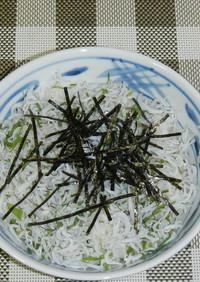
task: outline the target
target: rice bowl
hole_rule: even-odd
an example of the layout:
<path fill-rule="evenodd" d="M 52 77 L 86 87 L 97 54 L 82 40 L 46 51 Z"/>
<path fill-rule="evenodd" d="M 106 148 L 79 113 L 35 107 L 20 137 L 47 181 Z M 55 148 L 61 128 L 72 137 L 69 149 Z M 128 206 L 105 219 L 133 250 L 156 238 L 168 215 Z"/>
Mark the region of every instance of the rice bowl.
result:
<path fill-rule="evenodd" d="M 51 191 L 50 186 L 56 185 L 56 181 L 65 179 L 61 171 L 56 171 L 56 175 L 47 179 L 39 185 L 37 191 L 28 201 L 28 210 L 23 202 L 7 221 L 1 222 L 4 229 L 4 239 L 9 233 L 8 240 L 16 241 L 26 256 L 27 248 L 30 253 L 30 260 L 41 261 L 41 256 L 45 263 L 55 264 L 65 266 L 58 276 L 77 279 L 96 279 L 114 277 L 131 274 L 144 269 L 157 262 L 158 256 L 168 258 L 171 245 L 174 251 L 181 246 L 183 228 L 187 233 L 189 219 L 194 210 L 195 197 L 198 193 L 198 169 L 196 165 L 197 159 L 197 140 L 198 129 L 191 118 L 191 107 L 195 104 L 187 102 L 187 111 L 179 110 L 177 116 L 172 106 L 173 96 L 158 95 L 158 93 L 146 92 L 139 95 L 138 89 L 133 89 L 130 83 L 117 81 L 111 72 L 110 78 L 114 83 L 102 84 L 105 77 L 94 83 L 84 82 L 86 74 L 83 72 L 82 82 L 78 82 L 80 77 L 69 76 L 69 71 L 64 71 L 65 75 L 57 76 L 50 79 L 50 85 L 46 83 L 32 93 L 33 87 L 20 94 L 26 93 L 25 101 L 12 105 L 11 112 L 8 117 L 6 111 L 2 109 L 2 117 L 6 120 L 2 123 L 8 133 L 1 133 L 1 145 L 12 128 L 13 124 L 10 120 L 14 119 L 16 123 L 23 113 L 27 114 L 30 109 L 35 113 L 43 115 L 50 111 L 53 117 L 62 118 L 57 111 L 53 111 L 47 101 L 51 98 L 58 102 L 63 103 L 63 91 L 62 87 L 68 85 L 70 98 L 79 91 L 85 109 L 89 108 L 92 95 L 99 96 L 104 88 L 108 97 L 104 106 L 104 112 L 108 111 L 118 103 L 131 107 L 131 98 L 136 97 L 153 123 L 161 119 L 166 113 L 170 113 L 170 117 L 160 128 L 157 134 L 161 134 L 179 131 L 181 128 L 182 134 L 180 143 L 180 136 L 176 136 L 171 139 L 173 143 L 162 141 L 158 144 L 166 148 L 164 153 L 155 147 L 149 152 L 154 152 L 158 155 L 157 162 L 170 163 L 168 170 L 164 172 L 174 178 L 183 178 L 183 191 L 179 191 L 165 182 L 165 189 L 176 210 L 182 215 L 178 217 L 173 215 L 167 205 L 160 204 L 159 209 L 154 201 L 141 205 L 144 199 L 140 199 L 139 208 L 139 233 L 134 228 L 134 224 L 131 225 L 130 218 L 134 219 L 135 204 L 129 199 L 120 202 L 120 206 L 116 204 L 108 205 L 113 219 L 108 222 L 105 212 L 100 213 L 97 221 L 89 235 L 83 235 L 87 230 L 95 214 L 90 214 L 85 217 L 80 216 L 62 221 L 62 224 L 54 223 L 47 228 L 36 226 L 31 227 L 31 236 L 26 233 L 27 225 L 30 220 L 27 216 L 35 206 L 41 202 Z M 5 188 L 0 197 L 2 205 L 1 216 L 3 216 L 12 205 L 24 195 L 28 188 L 28 184 L 35 180 L 37 173 L 37 166 L 35 162 L 24 168 L 26 175 L 24 180 L 19 176 L 18 180 L 19 185 L 15 182 L 9 186 L 19 188 L 14 195 Z M 61 206 L 69 200 L 67 196 L 76 193 L 77 187 L 73 186 L 71 193 L 65 193 L 56 198 L 52 198 L 51 204 L 44 206 L 37 215 L 35 219 L 40 220 L 69 212 L 68 205 L 58 211 L 55 207 L 57 205 Z M 63 130 L 57 122 L 44 124 L 38 132 L 38 139 L 41 140 L 53 130 Z M 125 185 L 118 184 L 114 193 L 106 188 L 106 196 L 119 196 Z M 3 163 L 2 182 L 3 182 L 9 169 L 9 163 Z M 94 52 L 104 52 L 104 49 L 89 48 L 85 50 L 94 56 Z M 12 148 L 8 148 L 6 160 L 13 159 L 14 155 Z M 122 56 L 128 57 L 130 53 L 116 50 L 116 58 Z M 44 266 L 38 269 L 54 275 L 58 274 Z M 80 195 L 79 202 L 79 209 L 84 208 L 84 199 Z M 152 234 L 142 227 L 142 223 L 149 224 L 148 230 L 153 229 Z M 31 151 L 29 146 L 33 140 L 33 132 L 26 148 Z M 70 68 L 77 69 L 77 58 Z M 6 146 L 2 146 L 1 151 L 4 157 Z M 68 173 L 74 174 L 72 167 L 68 167 Z M 77 207 L 70 206 L 70 212 L 75 211 Z M 130 187 L 126 186 L 126 193 L 130 192 Z M 135 55 L 137 60 L 141 60 L 140 55 Z M 180 165 L 172 161 L 174 153 L 174 158 Z M 176 106 L 180 107 L 177 97 Z M 198 102 L 198 98 L 194 95 L 194 100 Z M 60 196 L 65 202 L 59 202 Z M 52 152 L 51 158 L 57 153 Z M 26 241 L 26 247 L 21 243 Z M 31 261 L 28 266 L 34 266 Z M 119 274 L 118 269 L 124 270 Z M 165 219 L 165 223 L 158 218 Z M 71 50 L 65 53 L 70 55 Z M 166 73 L 172 70 L 165 69 Z M 131 72 L 126 66 L 125 70 Z M 121 211 L 122 207 L 127 213 Z M 52 210 L 56 211 L 50 216 Z M 187 84 L 183 79 L 179 78 L 183 82 Z M 179 243 L 175 242 L 179 237 Z M 68 252 L 68 258 L 64 255 Z M 128 95 L 131 90 L 133 94 Z M 187 118 L 189 108 L 190 114 Z M 179 117 L 183 118 L 184 111 L 184 121 Z M 23 135 L 26 127 L 23 128 Z M 15 216 L 18 211 L 18 218 Z M 158 68 L 161 73 L 162 68 Z M 187 124 L 191 124 L 190 129 Z M 19 134 L 17 130 L 14 134 Z M 163 186 L 163 181 L 159 185 Z"/>

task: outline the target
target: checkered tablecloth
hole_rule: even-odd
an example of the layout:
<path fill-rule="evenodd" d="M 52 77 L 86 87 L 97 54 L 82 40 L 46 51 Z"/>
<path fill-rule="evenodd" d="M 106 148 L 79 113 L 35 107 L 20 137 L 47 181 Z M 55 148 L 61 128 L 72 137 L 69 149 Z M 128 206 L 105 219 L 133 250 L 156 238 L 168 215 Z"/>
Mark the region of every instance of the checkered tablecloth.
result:
<path fill-rule="evenodd" d="M 184 76 L 200 92 L 200 0 L 0 0 L 0 79 L 14 69 L 34 58 L 53 51 L 80 46 L 109 46 L 137 52 L 150 56 L 166 64 Z M 200 282 L 200 233 L 188 246 L 168 261 L 150 270 L 131 276 L 119 279 L 113 279 L 108 281 L 124 282 L 133 281 L 187 281 Z M 0 250 L 0 281 L 20 282 L 55 281 L 70 281 L 66 279 L 55 278 L 35 271 L 19 263 Z"/>

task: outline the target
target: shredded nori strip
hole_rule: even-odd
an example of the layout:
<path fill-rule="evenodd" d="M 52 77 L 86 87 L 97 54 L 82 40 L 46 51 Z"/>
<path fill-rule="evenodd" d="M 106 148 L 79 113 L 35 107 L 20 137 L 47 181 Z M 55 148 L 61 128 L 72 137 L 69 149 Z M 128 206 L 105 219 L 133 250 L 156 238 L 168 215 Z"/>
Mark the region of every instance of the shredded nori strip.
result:
<path fill-rule="evenodd" d="M 38 158 L 37 163 L 38 172 L 38 176 L 39 178 L 42 174 L 41 167 L 41 161 L 39 159 L 40 156 L 39 149 L 38 143 L 39 145 L 38 138 L 37 129 L 36 125 L 35 118 L 33 115 L 32 111 L 30 110 L 31 115 L 31 119 L 33 130 L 34 140 L 36 151 L 35 149 L 36 153 L 36 157 Z"/>
<path fill-rule="evenodd" d="M 12 172 L 19 157 L 21 151 L 23 147 L 29 133 L 32 126 L 32 125 L 29 124 L 29 125 L 26 130 L 24 135 L 20 143 L 17 151 L 14 158 L 8 171 L 8 173 L 4 183 L 1 187 L 0 189 L 0 193 L 6 186 L 6 185 L 10 183 L 11 179 L 10 180 Z"/>
<path fill-rule="evenodd" d="M 67 129 L 63 129 L 63 130 L 56 131 L 48 134 L 44 137 L 47 138 L 63 133 L 64 133 L 68 130 Z"/>
<path fill-rule="evenodd" d="M 140 111 L 141 114 L 144 119 L 150 124 L 150 128 L 152 128 L 152 124 L 146 116 L 144 112 L 138 102 L 135 98 L 132 98 L 132 99 L 137 106 Z"/>
<path fill-rule="evenodd" d="M 34 183 L 29 191 L 24 195 L 22 199 L 21 199 L 9 209 L 6 213 L 2 218 L 3 220 L 7 218 L 12 211 L 20 204 L 34 191 L 40 181 L 42 177 L 42 174 Z"/>
<path fill-rule="evenodd" d="M 102 209 L 102 207 L 99 207 L 91 223 L 86 232 L 86 235 L 90 235 L 89 234 L 95 224 L 96 221 Z"/>
<path fill-rule="evenodd" d="M 34 209 L 28 214 L 28 217 L 30 217 L 40 208 L 56 193 L 60 188 L 64 186 L 68 186 L 70 184 L 69 181 L 70 177 L 68 178 L 63 182 L 59 184 L 57 184 L 57 187 L 52 191 L 48 197 L 44 200 Z"/>
<path fill-rule="evenodd" d="M 134 191 L 133 193 L 129 193 L 121 195 L 118 196 L 107 200 L 105 202 L 101 202 L 97 204 L 89 206 L 85 208 L 79 210 L 72 213 L 55 218 L 50 219 L 48 220 L 37 222 L 33 222 L 28 224 L 28 226 L 33 226 L 46 224 L 62 220 L 73 217 L 77 215 L 79 215 L 88 211 L 97 209 L 98 208 L 105 206 L 103 205 L 108 205 L 113 203 L 116 201 L 136 196 L 135 195 Z"/>
<path fill-rule="evenodd" d="M 7 183 L 8 185 L 11 181 L 21 169 L 25 166 L 27 162 L 23 162 L 23 160 L 15 169 L 11 175 L 10 174 L 9 181 Z M 28 154 L 27 158 L 30 158 L 36 151 L 36 147 Z M 39 148 L 42 144 L 42 141 L 40 141 L 38 145 Z"/>

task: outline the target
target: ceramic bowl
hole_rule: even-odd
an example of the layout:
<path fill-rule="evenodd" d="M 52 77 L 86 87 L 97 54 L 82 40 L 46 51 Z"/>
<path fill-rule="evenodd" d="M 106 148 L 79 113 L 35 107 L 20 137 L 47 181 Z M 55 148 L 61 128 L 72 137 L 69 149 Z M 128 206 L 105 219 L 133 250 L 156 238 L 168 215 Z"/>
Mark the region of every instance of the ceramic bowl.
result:
<path fill-rule="evenodd" d="M 88 82 L 96 82 L 100 83 L 105 82 L 109 72 L 113 82 L 119 82 L 123 81 L 131 88 L 153 98 L 158 97 L 166 100 L 173 106 L 177 113 L 181 125 L 192 128 L 195 133 L 195 142 L 192 149 L 198 172 L 197 183 L 199 183 L 199 163 L 198 158 L 199 152 L 200 124 L 200 95 L 184 78 L 168 67 L 152 59 L 139 54 L 126 51 L 108 48 L 89 47 L 64 50 L 43 56 L 28 63 L 16 70 L 10 74 L 0 82 L 0 120 L 4 120 L 8 118 L 10 114 L 10 110 L 13 105 L 23 99 L 23 93 L 31 87 L 37 89 L 47 82 L 50 76 L 54 73 L 59 70 L 63 76 L 70 79 L 72 83 L 78 79 L 84 80 Z M 76 271 L 67 268 L 41 261 L 25 252 L 18 246 L 14 239 L 5 232 L 3 221 L 0 219 L 0 247 L 10 255 L 22 263 L 37 270 L 54 276 L 79 280 L 98 280 L 111 278 L 115 278 L 132 274 L 149 269 L 168 259 L 187 245 L 200 229 L 200 189 L 198 189 L 194 203 L 189 211 L 181 229 L 175 238 L 159 251 L 145 260 L 131 267 L 125 267 L 121 269 L 102 272 Z"/>

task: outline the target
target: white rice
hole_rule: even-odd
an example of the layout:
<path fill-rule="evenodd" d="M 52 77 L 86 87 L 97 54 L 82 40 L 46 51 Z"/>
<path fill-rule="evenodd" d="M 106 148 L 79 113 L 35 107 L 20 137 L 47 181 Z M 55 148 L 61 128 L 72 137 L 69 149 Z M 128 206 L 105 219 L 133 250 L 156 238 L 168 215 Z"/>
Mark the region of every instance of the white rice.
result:
<path fill-rule="evenodd" d="M 64 167 L 68 172 L 75 173 L 72 167 L 67 164 L 63 165 L 49 176 L 44 176 L 33 193 L 17 207 L 23 211 L 21 221 L 12 212 L 5 221 L 5 227 L 20 243 L 22 248 L 45 260 L 75 269 L 85 269 L 89 267 L 96 270 L 112 269 L 136 263 L 151 251 L 155 250 L 161 245 L 173 239 L 183 223 L 184 218 L 192 204 L 196 189 L 196 167 L 191 161 L 191 146 L 193 142 L 193 135 L 186 127 L 182 131 L 182 136 L 152 140 L 162 146 L 164 151 L 150 146 L 150 151 L 154 153 L 154 163 L 158 163 L 163 159 L 164 163 L 163 172 L 169 176 L 182 179 L 181 185 L 183 189 L 179 190 L 166 181 L 159 181 L 157 184 L 161 191 L 168 190 L 166 195 L 181 216 L 175 216 L 167 205 L 143 224 L 143 220 L 151 215 L 158 205 L 156 202 L 150 202 L 145 195 L 139 196 L 138 223 L 139 233 L 134 229 L 135 201 L 132 197 L 109 205 L 109 210 L 113 221 L 108 221 L 106 214 L 102 211 L 89 235 L 85 235 L 95 213 L 88 212 L 82 216 L 78 216 L 41 226 L 26 227 L 29 222 L 45 220 L 67 214 L 77 210 L 77 204 L 73 203 L 71 196 L 77 192 L 77 184 L 62 188 L 43 206 L 29 219 L 27 215 L 52 191 L 56 188 L 56 184 L 61 182 L 67 177 L 62 171 Z M 106 100 L 102 105 L 105 112 L 110 110 L 119 103 L 123 104 L 122 117 L 127 113 L 127 107 L 134 106 L 133 97 L 137 98 L 143 110 L 147 110 L 148 118 L 154 123 L 160 120 L 167 112 L 171 116 L 159 127 L 156 133 L 161 134 L 180 131 L 176 116 L 172 108 L 164 101 L 150 100 L 137 93 L 127 95 L 131 91 L 122 83 L 118 84 L 110 83 L 102 85 L 89 84 L 85 82 L 78 82 L 76 86 L 69 86 L 69 93 L 71 97 L 79 92 L 83 105 L 87 111 L 93 104 L 91 97 L 101 95 L 102 89 L 106 89 Z M 65 101 L 63 90 L 51 87 L 69 85 L 70 83 L 56 74 L 49 84 L 34 92 L 30 89 L 23 102 L 13 107 L 11 117 L 3 123 L 3 127 L 0 131 L 0 164 L 1 168 L 0 183 L 4 183 L 9 167 L 15 155 L 16 150 L 11 150 L 4 145 L 5 136 L 12 128 L 14 123 L 23 119 L 23 114 L 29 114 L 29 108 L 34 114 L 47 115 L 58 118 L 62 118 L 60 112 L 47 102 L 50 98 L 59 104 Z M 33 182 L 37 179 L 37 167 L 35 163 L 29 163 L 24 170 L 19 172 L 9 185 L 0 194 L 0 215 L 3 216 L 8 210 L 7 204 L 16 204 L 31 187 Z M 42 127 L 38 129 L 38 139 L 45 142 L 40 148 L 41 154 L 48 143 L 43 137 L 53 131 L 62 129 L 64 125 L 59 126 L 58 122 L 42 119 Z M 130 192 L 131 188 L 124 184 L 118 184 L 115 191 L 110 191 L 109 182 L 105 187 L 105 194 L 109 198 L 121 195 L 123 191 Z M 34 145 L 33 132 L 28 134 L 28 141 L 19 158 L 25 157 Z M 78 209 L 84 208 L 84 196 L 80 195 Z M 30 120 L 27 118 L 21 132 L 22 137 Z M 14 141 L 19 131 L 18 127 L 10 138 Z M 48 156 L 55 157 L 57 151 L 53 150 Z M 45 164 L 44 172 L 49 170 L 50 166 Z M 92 118 L 97 118 L 99 114 L 95 113 Z M 49 142 L 55 140 L 55 137 L 50 137 Z M 11 218 L 15 221 L 10 224 Z M 68 227 L 74 224 L 72 228 Z"/>

